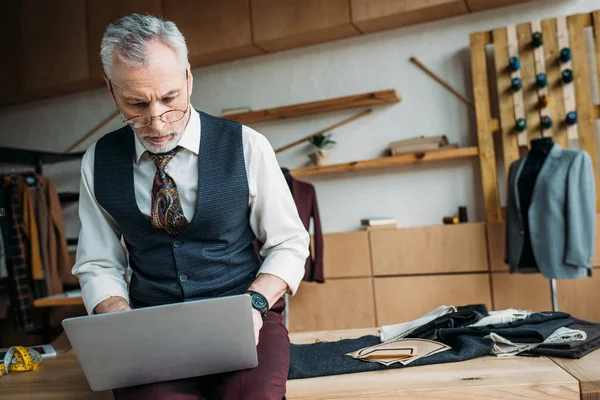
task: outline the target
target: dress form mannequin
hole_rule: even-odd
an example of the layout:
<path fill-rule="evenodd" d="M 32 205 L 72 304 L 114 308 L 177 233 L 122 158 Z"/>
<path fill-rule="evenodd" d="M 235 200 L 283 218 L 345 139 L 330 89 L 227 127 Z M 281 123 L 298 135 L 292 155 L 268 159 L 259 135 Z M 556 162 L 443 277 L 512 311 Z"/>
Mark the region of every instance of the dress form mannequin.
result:
<path fill-rule="evenodd" d="M 524 230 L 524 243 L 522 252 L 520 257 L 519 266 L 532 272 L 537 272 L 539 271 L 532 248 L 527 215 L 531 201 L 533 192 L 538 175 L 546 158 L 554 144 L 552 138 L 546 137 L 531 140 L 531 147 L 517 183 Z"/>

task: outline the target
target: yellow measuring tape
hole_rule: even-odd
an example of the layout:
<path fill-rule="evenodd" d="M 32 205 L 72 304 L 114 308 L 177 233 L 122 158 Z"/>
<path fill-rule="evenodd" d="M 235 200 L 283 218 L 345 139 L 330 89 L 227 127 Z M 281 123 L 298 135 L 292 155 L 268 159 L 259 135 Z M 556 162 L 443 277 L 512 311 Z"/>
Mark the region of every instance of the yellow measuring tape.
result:
<path fill-rule="evenodd" d="M 25 372 L 32 371 L 38 367 L 42 360 L 41 354 L 35 350 L 26 348 L 22 346 L 14 346 L 9 348 L 3 360 L 0 360 L 0 375 L 9 374 L 13 372 Z"/>

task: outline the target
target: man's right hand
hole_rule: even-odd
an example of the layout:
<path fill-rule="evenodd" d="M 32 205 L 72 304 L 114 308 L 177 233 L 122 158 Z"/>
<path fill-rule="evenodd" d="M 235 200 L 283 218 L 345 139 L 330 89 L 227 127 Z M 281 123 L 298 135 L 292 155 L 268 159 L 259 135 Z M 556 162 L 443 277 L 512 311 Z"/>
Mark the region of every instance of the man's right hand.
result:
<path fill-rule="evenodd" d="M 117 296 L 113 296 L 103 301 L 97 305 L 94 309 L 94 313 L 97 314 L 115 312 L 121 311 L 130 310 L 131 308 L 128 303 L 123 297 Z"/>

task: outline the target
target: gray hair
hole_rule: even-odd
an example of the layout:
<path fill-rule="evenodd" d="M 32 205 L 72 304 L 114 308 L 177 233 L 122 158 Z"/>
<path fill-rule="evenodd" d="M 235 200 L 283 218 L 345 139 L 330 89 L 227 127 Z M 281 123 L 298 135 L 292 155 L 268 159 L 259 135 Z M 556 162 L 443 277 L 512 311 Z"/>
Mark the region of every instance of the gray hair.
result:
<path fill-rule="evenodd" d="M 157 17 L 149 15 L 132 14 L 117 20 L 109 25 L 104 34 L 101 44 L 100 56 L 106 76 L 111 80 L 111 70 L 114 54 L 122 62 L 128 65 L 141 66 L 148 62 L 146 48 L 147 43 L 156 39 L 161 41 L 174 50 L 184 69 L 188 65 L 188 52 L 184 36 L 173 22 L 163 20 Z"/>

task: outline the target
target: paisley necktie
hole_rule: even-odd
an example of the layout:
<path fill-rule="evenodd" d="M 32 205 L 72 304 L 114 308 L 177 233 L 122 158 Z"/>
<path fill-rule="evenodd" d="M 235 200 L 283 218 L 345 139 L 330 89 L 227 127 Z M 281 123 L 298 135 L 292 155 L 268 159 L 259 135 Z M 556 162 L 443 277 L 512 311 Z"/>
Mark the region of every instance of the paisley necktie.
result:
<path fill-rule="evenodd" d="M 157 154 L 149 153 L 156 167 L 156 173 L 154 179 L 152 191 L 153 195 L 151 209 L 151 222 L 153 227 L 166 230 L 171 235 L 177 235 L 184 231 L 189 223 L 184 214 L 176 185 L 173 179 L 164 171 L 167 165 L 181 148 L 179 146 L 167 153 Z"/>

